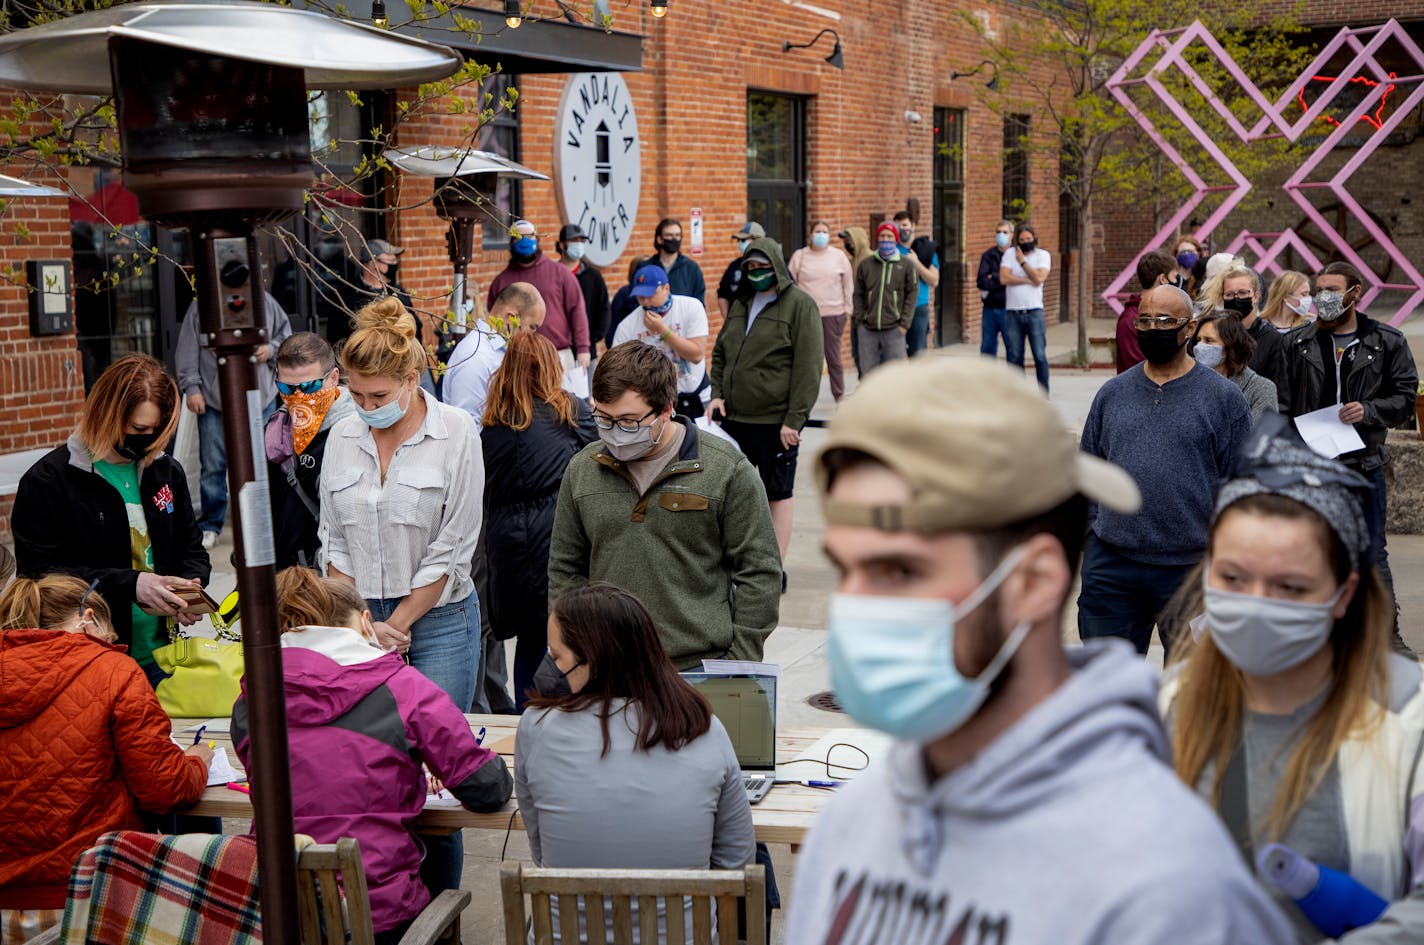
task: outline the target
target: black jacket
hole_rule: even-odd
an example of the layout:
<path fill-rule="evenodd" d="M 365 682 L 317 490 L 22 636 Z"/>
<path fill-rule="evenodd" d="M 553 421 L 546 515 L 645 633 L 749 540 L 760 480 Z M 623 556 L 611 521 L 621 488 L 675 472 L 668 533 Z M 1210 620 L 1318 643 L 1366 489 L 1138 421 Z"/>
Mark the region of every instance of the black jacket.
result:
<path fill-rule="evenodd" d="M 1341 461 L 1369 472 L 1387 462 L 1389 455 L 1385 442 L 1388 428 L 1402 423 L 1413 414 L 1418 385 L 1418 372 L 1407 342 L 1399 330 L 1357 312 L 1356 344 L 1341 365 L 1344 390 L 1339 403 L 1360 402 L 1366 416 L 1354 426 L 1366 445 L 1365 449 L 1340 456 Z M 1336 403 L 1333 392 L 1335 364 L 1327 364 L 1315 321 L 1293 330 L 1285 336 L 1278 386 L 1280 413 L 1292 418 Z"/>
<path fill-rule="evenodd" d="M 605 279 L 599 270 L 585 263 L 581 262 L 575 274 L 584 298 L 589 328 L 589 336 L 591 345 L 609 334 L 611 327 L 610 323 L 612 317 L 608 290 Z"/>
<path fill-rule="evenodd" d="M 132 643 L 131 605 L 135 602 L 138 571 L 132 567 L 131 537 L 125 505 L 118 491 L 94 470 L 89 453 L 76 436 L 44 456 L 25 473 L 18 486 L 11 523 L 19 574 L 33 579 L 52 572 L 70 573 L 88 582 L 98 579 L 97 589 L 110 606 L 120 644 Z M 209 581 L 211 567 L 193 511 L 185 474 L 180 464 L 167 454 L 161 454 L 140 470 L 140 492 L 156 574 Z"/>
<path fill-rule="evenodd" d="M 1248 366 L 1257 373 L 1279 384 L 1285 336 L 1274 325 L 1259 316 L 1246 330 L 1256 343 Z"/>
<path fill-rule="evenodd" d="M 485 536 L 489 574 L 491 626 L 497 639 L 533 634 L 542 637 L 546 632 L 549 547 L 560 487 L 570 459 L 599 435 L 587 403 L 577 401 L 577 423 L 571 427 L 561 422 L 550 406 L 536 401 L 532 424 L 521 432 L 501 425 L 487 425 L 480 431 L 485 470 Z"/>
<path fill-rule="evenodd" d="M 983 307 L 987 309 L 1004 309 L 1006 305 L 1006 290 L 1000 279 L 1000 271 L 1002 266 L 1003 252 L 996 244 L 984 252 L 981 257 L 976 278 L 976 286 L 982 292 L 987 293 L 983 298 Z"/>

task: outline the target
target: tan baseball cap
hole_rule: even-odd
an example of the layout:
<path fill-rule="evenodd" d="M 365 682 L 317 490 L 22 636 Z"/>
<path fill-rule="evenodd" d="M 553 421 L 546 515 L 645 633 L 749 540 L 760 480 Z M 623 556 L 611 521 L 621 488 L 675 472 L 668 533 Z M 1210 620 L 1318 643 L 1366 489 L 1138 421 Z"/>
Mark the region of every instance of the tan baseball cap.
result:
<path fill-rule="evenodd" d="M 1011 525 L 1049 511 L 1077 493 L 1121 514 L 1135 514 L 1142 501 L 1135 481 L 1123 469 L 1080 451 L 1075 438 L 1033 381 L 995 361 L 930 355 L 878 367 L 839 407 L 829 427 L 829 438 L 814 467 L 827 523 L 929 533 L 949 531 L 984 531 Z M 908 480 L 913 497 L 904 504 L 868 505 L 830 499 L 826 455 L 840 448 L 866 453 Z"/>

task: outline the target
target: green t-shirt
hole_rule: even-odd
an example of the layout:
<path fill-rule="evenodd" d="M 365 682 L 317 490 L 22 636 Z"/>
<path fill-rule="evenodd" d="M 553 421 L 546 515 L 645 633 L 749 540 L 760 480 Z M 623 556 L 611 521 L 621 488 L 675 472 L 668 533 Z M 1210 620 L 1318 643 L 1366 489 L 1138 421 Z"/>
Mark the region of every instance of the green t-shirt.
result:
<path fill-rule="evenodd" d="M 153 559 L 147 524 L 140 494 L 138 472 L 135 463 L 115 464 L 95 458 L 94 470 L 116 489 L 124 500 L 131 541 L 131 567 L 138 571 L 153 572 Z M 131 607 L 133 632 L 129 652 L 140 665 L 153 665 L 152 651 L 168 642 L 163 618 L 146 613 L 135 603 Z"/>

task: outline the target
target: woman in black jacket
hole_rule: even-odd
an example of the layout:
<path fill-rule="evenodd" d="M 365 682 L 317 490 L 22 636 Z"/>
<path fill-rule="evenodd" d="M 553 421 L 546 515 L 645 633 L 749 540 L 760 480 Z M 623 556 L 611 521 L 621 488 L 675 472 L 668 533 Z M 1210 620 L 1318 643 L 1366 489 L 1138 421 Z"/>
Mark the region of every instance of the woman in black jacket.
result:
<path fill-rule="evenodd" d="M 119 638 L 155 684 L 162 678 L 151 651 L 167 643 L 166 617 L 188 625 L 198 618 L 180 613 L 183 602 L 171 589 L 179 585 L 207 583 L 211 567 L 193 511 L 184 470 L 164 449 L 178 425 L 178 387 L 159 361 L 137 353 L 118 360 L 98 378 L 85 404 L 76 432 L 27 471 L 19 483 L 11 521 L 19 574 L 33 579 L 52 572 L 70 573 L 92 583 L 113 609 L 113 624 Z"/>
<path fill-rule="evenodd" d="M 588 404 L 561 389 L 563 371 L 552 343 L 530 330 L 513 334 L 500 367 L 491 378 L 481 437 L 485 467 L 486 536 L 490 583 L 491 628 L 499 639 L 517 638 L 514 667 L 514 695 L 519 709 L 545 652 L 548 616 L 547 573 L 550 539 L 561 480 L 570 458 L 599 437 Z"/>

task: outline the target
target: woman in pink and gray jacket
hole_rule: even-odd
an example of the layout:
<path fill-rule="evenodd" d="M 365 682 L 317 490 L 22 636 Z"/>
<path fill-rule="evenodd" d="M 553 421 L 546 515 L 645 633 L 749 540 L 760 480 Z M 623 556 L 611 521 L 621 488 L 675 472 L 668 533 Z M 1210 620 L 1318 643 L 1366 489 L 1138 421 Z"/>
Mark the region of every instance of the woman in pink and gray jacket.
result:
<path fill-rule="evenodd" d="M 366 604 L 349 582 L 325 578 L 308 569 L 291 567 L 278 574 L 279 620 L 281 625 L 295 830 L 326 844 L 350 835 L 360 842 L 378 945 L 396 941 L 432 897 L 420 874 L 424 848 L 410 826 L 424 807 L 429 785 L 422 763 L 466 809 L 486 812 L 500 809 L 512 794 L 512 779 L 502 758 L 477 743 L 464 717 L 447 694 L 398 655 L 379 648 Z M 250 747 L 245 693 L 233 709 L 232 737 L 242 763 L 248 765 Z"/>

